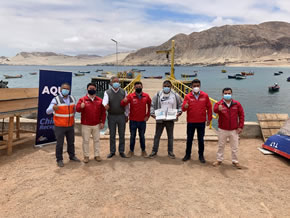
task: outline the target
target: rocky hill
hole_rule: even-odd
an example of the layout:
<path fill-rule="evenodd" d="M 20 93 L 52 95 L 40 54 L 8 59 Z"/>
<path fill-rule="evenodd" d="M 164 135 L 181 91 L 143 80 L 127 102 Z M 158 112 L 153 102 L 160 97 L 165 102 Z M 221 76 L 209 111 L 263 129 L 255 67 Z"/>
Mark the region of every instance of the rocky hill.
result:
<path fill-rule="evenodd" d="M 17 65 L 54 65 L 73 66 L 96 65 L 112 65 L 116 63 L 116 58 L 115 54 L 110 55 L 106 56 L 91 55 L 83 54 L 75 56 L 71 56 L 63 54 L 59 54 L 52 52 L 20 52 L 15 56 L 10 58 L 6 57 L 0 57 L 0 64 Z M 130 53 L 119 53 L 118 56 L 120 62 Z"/>
<path fill-rule="evenodd" d="M 130 54 L 123 60 L 122 64 L 127 65 L 158 65 L 169 64 L 170 57 L 168 60 L 165 54 L 156 54 L 156 50 L 166 50 L 171 48 L 171 40 L 175 40 L 175 63 L 183 65 L 194 65 L 198 64 L 207 65 L 222 65 L 226 64 L 231 65 L 290 65 L 290 23 L 282 22 L 267 22 L 256 25 L 227 25 L 219 27 L 214 27 L 204 31 L 198 32 L 194 32 L 188 35 L 184 34 L 179 34 L 170 39 L 166 42 L 159 46 L 143 48 L 135 52 Z"/>

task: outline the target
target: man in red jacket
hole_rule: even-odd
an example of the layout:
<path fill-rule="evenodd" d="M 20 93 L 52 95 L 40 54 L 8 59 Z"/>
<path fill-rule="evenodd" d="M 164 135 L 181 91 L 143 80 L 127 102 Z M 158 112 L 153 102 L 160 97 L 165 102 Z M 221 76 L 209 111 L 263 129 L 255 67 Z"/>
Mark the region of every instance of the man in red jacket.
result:
<path fill-rule="evenodd" d="M 103 129 L 106 118 L 106 111 L 102 103 L 102 99 L 96 96 L 96 84 L 90 82 L 87 86 L 87 91 L 89 93 L 85 96 L 79 99 L 76 107 L 76 111 L 81 113 L 82 135 L 83 141 L 83 145 L 84 163 L 89 163 L 89 139 L 92 134 L 94 145 L 94 159 L 97 161 L 101 161 L 100 154 L 100 129 Z"/>
<path fill-rule="evenodd" d="M 212 119 L 212 106 L 208 94 L 200 90 L 201 81 L 195 78 L 192 82 L 192 91 L 185 96 L 182 108 L 183 111 L 187 111 L 187 135 L 186 154 L 182 160 L 185 161 L 189 160 L 191 157 L 192 144 L 194 136 L 195 129 L 197 129 L 198 139 L 198 147 L 199 159 L 201 163 L 205 163 L 204 154 L 204 143 L 205 125 L 209 126 Z"/>
<path fill-rule="evenodd" d="M 232 163 L 236 168 L 241 169 L 240 165 L 238 161 L 237 152 L 238 154 L 239 134 L 241 133 L 244 126 L 244 111 L 240 103 L 232 98 L 232 88 L 223 88 L 223 99 L 216 103 L 214 107 L 214 112 L 219 115 L 218 126 L 219 127 L 218 134 L 219 141 L 218 142 L 217 161 L 212 164 L 215 166 L 217 166 L 221 164 L 223 160 L 224 148 L 228 138 L 229 140 L 232 152 Z"/>
<path fill-rule="evenodd" d="M 141 149 L 142 151 L 141 155 L 145 157 L 147 156 L 145 144 L 145 139 L 146 123 L 148 120 L 150 116 L 151 99 L 149 95 L 146 93 L 142 92 L 142 90 L 143 86 L 141 82 L 137 81 L 134 85 L 135 92 L 130 94 L 121 101 L 121 106 L 125 107 L 126 105 L 130 104 L 130 109 L 129 118 L 130 122 L 129 124 L 131 136 L 130 137 L 130 151 L 129 151 L 127 156 L 131 158 L 134 154 L 134 150 L 136 136 L 137 128 L 139 132 L 139 137 Z"/>

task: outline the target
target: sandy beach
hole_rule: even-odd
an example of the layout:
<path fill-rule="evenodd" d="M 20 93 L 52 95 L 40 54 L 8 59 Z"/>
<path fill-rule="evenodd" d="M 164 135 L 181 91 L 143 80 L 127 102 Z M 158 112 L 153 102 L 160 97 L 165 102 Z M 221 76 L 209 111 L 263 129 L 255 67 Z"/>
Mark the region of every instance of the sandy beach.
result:
<path fill-rule="evenodd" d="M 140 148 L 138 142 L 136 147 L 135 156 L 130 159 L 121 159 L 118 155 L 110 160 L 105 159 L 109 149 L 108 140 L 101 140 L 101 156 L 104 160 L 99 163 L 91 159 L 88 164 L 68 162 L 68 154 L 64 154 L 65 168 L 58 168 L 55 162 L 54 151 L 55 145 L 48 146 L 41 149 L 34 149 L 31 142 L 15 147 L 12 156 L 6 156 L 5 151 L 0 152 L 0 205 L 1 217 L 157 217 L 261 217 L 289 217 L 290 209 L 289 199 L 290 187 L 289 181 L 290 175 L 289 167 L 290 161 L 276 155 L 263 155 L 257 149 L 263 142 L 258 139 L 242 139 L 240 143 L 240 149 L 239 156 L 243 170 L 238 170 L 232 167 L 230 159 L 230 148 L 226 147 L 225 159 L 224 164 L 216 168 L 212 166 L 217 148 L 216 142 L 205 142 L 205 156 L 208 162 L 203 165 L 197 159 L 197 150 L 195 142 L 192 158 L 189 162 L 184 163 L 180 160 L 184 156 L 185 141 L 174 141 L 174 150 L 177 157 L 174 161 L 167 157 L 167 140 L 161 141 L 158 157 L 152 160 L 147 158 L 140 157 Z M 81 137 L 76 137 L 76 155 L 82 159 Z M 147 151 L 150 152 L 152 147 L 152 140 L 147 140 Z M 128 151 L 128 141 L 126 141 L 126 151 Z"/>

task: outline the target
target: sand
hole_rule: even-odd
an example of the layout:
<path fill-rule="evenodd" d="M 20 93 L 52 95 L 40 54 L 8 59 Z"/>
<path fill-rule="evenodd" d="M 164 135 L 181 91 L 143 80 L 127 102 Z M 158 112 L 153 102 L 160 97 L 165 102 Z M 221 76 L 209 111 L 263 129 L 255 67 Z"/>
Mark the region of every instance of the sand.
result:
<path fill-rule="evenodd" d="M 167 143 L 165 140 L 161 141 L 158 157 L 154 159 L 140 157 L 139 142 L 136 147 L 135 156 L 129 159 L 121 159 L 118 155 L 109 161 L 105 157 L 109 150 L 108 140 L 101 140 L 101 155 L 103 159 L 101 163 L 91 160 L 88 164 L 69 162 L 67 154 L 64 154 L 65 168 L 58 168 L 55 162 L 53 145 L 38 149 L 32 148 L 32 142 L 14 147 L 13 156 L 6 156 L 4 151 L 0 151 L 0 217 L 154 217 L 158 216 L 165 217 L 285 217 L 290 215 L 290 180 L 290 161 L 277 155 L 263 155 L 257 149 L 263 142 L 258 139 L 241 139 L 239 158 L 243 169 L 239 170 L 232 167 L 230 159 L 230 148 L 226 147 L 225 159 L 224 164 L 219 167 L 213 167 L 217 146 L 216 142 L 206 142 L 205 155 L 207 163 L 202 165 L 197 159 L 196 145 L 194 145 L 192 159 L 184 164 L 181 160 L 184 154 L 185 141 L 175 141 L 174 148 L 177 158 L 173 160 L 168 158 L 166 150 Z M 76 137 L 76 153 L 78 157 L 82 157 L 81 138 Z M 152 141 L 147 139 L 148 153 L 152 147 Z"/>

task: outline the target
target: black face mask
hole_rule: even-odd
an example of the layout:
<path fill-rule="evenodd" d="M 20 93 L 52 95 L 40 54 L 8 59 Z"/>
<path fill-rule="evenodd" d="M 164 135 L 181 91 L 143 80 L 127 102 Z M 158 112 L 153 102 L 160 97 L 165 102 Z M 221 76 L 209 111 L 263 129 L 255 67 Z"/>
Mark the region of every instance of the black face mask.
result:
<path fill-rule="evenodd" d="M 142 88 L 137 88 L 135 89 L 136 93 L 140 94 L 142 92 Z"/>
<path fill-rule="evenodd" d="M 90 89 L 89 91 L 88 89 L 88 94 L 92 95 L 96 94 L 96 90 Z"/>

